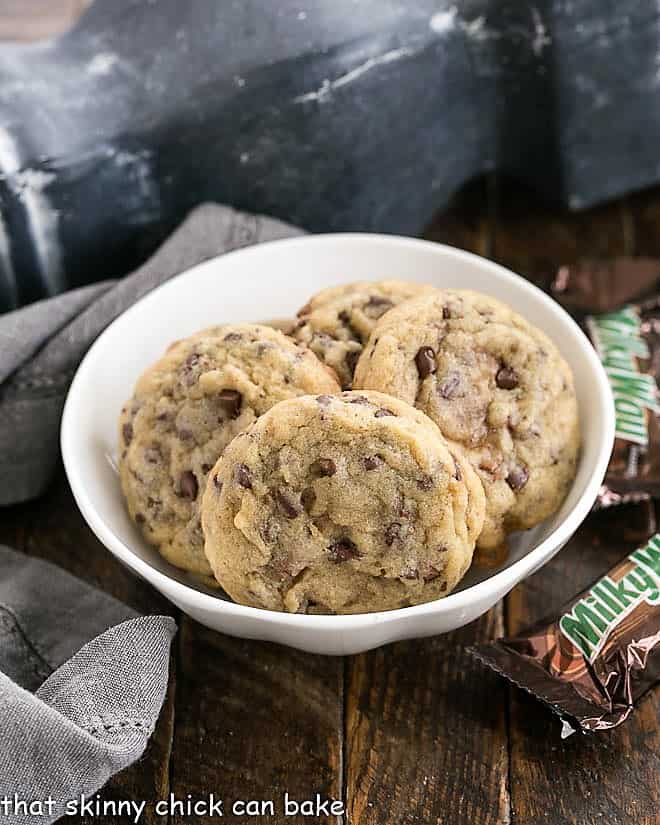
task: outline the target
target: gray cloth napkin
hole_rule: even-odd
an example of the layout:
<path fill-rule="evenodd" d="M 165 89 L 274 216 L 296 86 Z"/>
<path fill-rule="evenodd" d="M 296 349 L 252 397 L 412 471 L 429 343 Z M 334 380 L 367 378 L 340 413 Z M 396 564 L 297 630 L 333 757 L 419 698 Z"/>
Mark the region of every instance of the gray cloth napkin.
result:
<path fill-rule="evenodd" d="M 49 823 L 65 813 L 65 802 L 94 794 L 112 775 L 141 757 L 157 719 L 167 690 L 170 643 L 177 628 L 172 618 L 161 616 L 138 617 L 132 610 L 48 563 L 21 555 L 0 545 L 0 823 Z M 41 803 L 40 814 L 22 807 L 35 802 Z M 49 586 L 44 599 L 44 582 Z"/>
<path fill-rule="evenodd" d="M 59 422 L 67 390 L 76 368 L 91 343 L 112 320 L 150 290 L 189 267 L 225 252 L 256 243 L 300 234 L 299 230 L 273 219 L 238 212 L 228 207 L 207 204 L 196 208 L 150 260 L 133 273 L 120 281 L 107 281 L 73 291 L 0 316 L 0 506 L 33 498 L 42 492 L 57 465 Z"/>
<path fill-rule="evenodd" d="M 158 717 L 167 686 L 170 642 L 177 627 L 169 617 L 138 617 L 126 607 L 45 562 L 30 559 L 0 545 L 0 823 L 50 823 L 65 813 L 64 802 L 93 794 L 114 774 L 141 756 Z M 94 339 L 120 313 L 153 288 L 187 268 L 219 254 L 251 244 L 296 235 L 299 231 L 276 220 L 244 214 L 211 203 L 197 208 L 146 264 L 124 279 L 95 284 L 0 316 L 0 506 L 36 497 L 44 489 L 57 465 L 60 417 L 67 389 L 79 362 Z M 40 813 L 24 813 L 20 803 L 42 801 Z M 49 813 L 45 802 L 56 800 Z"/>

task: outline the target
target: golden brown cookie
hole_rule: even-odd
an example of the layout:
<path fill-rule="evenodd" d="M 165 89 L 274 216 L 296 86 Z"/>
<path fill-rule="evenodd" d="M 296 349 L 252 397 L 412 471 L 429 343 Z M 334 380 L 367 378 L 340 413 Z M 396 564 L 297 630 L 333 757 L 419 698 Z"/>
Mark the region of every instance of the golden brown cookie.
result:
<path fill-rule="evenodd" d="M 231 443 L 209 476 L 202 509 L 207 555 L 219 583 L 237 602 L 267 609 L 303 613 L 356 613 L 392 609 L 440 598 L 450 592 L 468 569 L 484 515 L 484 493 L 478 478 L 459 451 L 455 455 L 429 418 L 397 399 L 375 392 L 346 392 L 339 396 L 306 396 L 277 404 Z"/>
<path fill-rule="evenodd" d="M 483 482 L 487 503 L 485 527 L 478 541 L 476 560 L 491 558 L 511 531 L 530 528 L 548 518 L 560 507 L 574 479 L 580 443 L 577 402 L 570 368 L 547 336 L 501 302 L 484 294 L 468 291 L 444 290 L 411 299 L 392 310 L 377 323 L 357 365 L 354 382 L 356 387 L 390 393 L 417 407 L 431 418 L 450 442 L 461 447 Z"/>
<path fill-rule="evenodd" d="M 297 340 L 306 345 L 325 363 L 334 369 L 338 376 L 343 388 L 350 388 L 356 363 L 378 319 L 389 310 L 401 302 L 432 288 L 428 286 L 409 282 L 390 280 L 389 281 L 357 282 L 325 289 L 316 294 L 298 313 L 299 320 L 292 334 Z"/>
<path fill-rule="evenodd" d="M 120 420 L 119 472 L 130 515 L 148 540 L 174 565 L 202 576 L 212 576 L 211 570 L 204 554 L 199 512 L 201 497 L 208 473 L 231 440 L 259 416 L 279 401 L 308 393 L 331 393 L 340 391 L 334 376 L 311 352 L 272 328 L 253 324 L 238 324 L 211 328 L 171 345 L 164 356 L 144 373 L 137 383 L 133 397 L 123 408 Z"/>

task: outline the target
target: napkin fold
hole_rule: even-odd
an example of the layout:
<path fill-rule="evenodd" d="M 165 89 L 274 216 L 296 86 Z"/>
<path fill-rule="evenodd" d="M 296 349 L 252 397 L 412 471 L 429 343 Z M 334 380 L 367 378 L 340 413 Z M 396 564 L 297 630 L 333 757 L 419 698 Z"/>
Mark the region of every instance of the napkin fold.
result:
<path fill-rule="evenodd" d="M 140 758 L 156 723 L 167 691 L 170 644 L 177 629 L 174 620 L 165 616 L 138 616 L 134 611 L 47 562 L 24 556 L 0 545 L 0 823 L 27 824 L 53 822 L 65 812 L 66 801 L 95 793 L 112 775 Z M 43 805 L 39 814 L 24 807 L 35 800 Z M 45 805 L 49 799 L 53 801 L 49 813 Z"/>
<path fill-rule="evenodd" d="M 167 616 L 137 616 L 132 610 L 52 565 L 0 546 L 0 823 L 44 825 L 66 813 L 65 802 L 96 793 L 113 774 L 140 758 L 156 723 L 167 689 L 170 645 L 177 625 Z M 299 230 L 273 219 L 245 214 L 223 206 L 208 204 L 196 208 L 150 260 L 124 279 L 93 284 L 0 316 L 0 507 L 36 497 L 45 489 L 58 463 L 60 418 L 68 386 L 80 361 L 93 340 L 118 315 L 153 288 L 195 264 L 240 247 L 300 234 Z M 39 812 L 25 810 L 26 802 L 42 802 Z"/>
<path fill-rule="evenodd" d="M 109 323 L 137 300 L 173 276 L 198 263 L 226 252 L 257 243 L 301 234 L 300 230 L 272 218 L 250 215 L 217 204 L 205 204 L 195 209 L 146 263 L 121 281 L 106 281 L 66 293 L 0 316 L 0 506 L 20 502 L 37 496 L 43 491 L 57 465 L 59 453 L 58 439 L 60 419 L 67 390 L 78 364 L 93 341 Z"/>

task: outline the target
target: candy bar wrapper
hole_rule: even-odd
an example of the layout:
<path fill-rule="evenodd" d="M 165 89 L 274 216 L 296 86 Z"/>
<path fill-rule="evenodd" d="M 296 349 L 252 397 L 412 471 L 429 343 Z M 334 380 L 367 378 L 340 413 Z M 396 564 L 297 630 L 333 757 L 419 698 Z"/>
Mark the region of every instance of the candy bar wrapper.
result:
<path fill-rule="evenodd" d="M 605 368 L 613 394 L 616 419 L 616 435 L 613 451 L 598 502 L 601 507 L 660 496 L 660 407 L 658 389 L 660 374 L 660 262 L 647 259 L 622 259 L 606 262 L 588 262 L 572 267 L 561 267 L 552 287 L 554 296 L 581 321 Z M 630 302 L 631 296 L 647 295 L 642 301 Z"/>
<path fill-rule="evenodd" d="M 572 729 L 587 732 L 611 729 L 626 720 L 641 697 L 660 677 L 660 534 L 655 534 L 645 546 L 632 553 L 600 579 L 565 605 L 557 616 L 546 618 L 516 637 L 474 647 L 469 649 L 480 661 L 549 705 Z"/>

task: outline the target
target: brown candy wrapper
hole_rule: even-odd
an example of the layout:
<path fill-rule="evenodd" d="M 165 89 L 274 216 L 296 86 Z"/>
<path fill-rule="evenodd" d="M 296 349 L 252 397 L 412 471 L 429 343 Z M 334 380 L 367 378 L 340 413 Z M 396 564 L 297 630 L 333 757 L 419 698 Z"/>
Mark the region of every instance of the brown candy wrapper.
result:
<path fill-rule="evenodd" d="M 598 502 L 603 507 L 660 495 L 660 406 L 658 394 L 658 382 L 660 378 L 660 260 L 619 258 L 608 262 L 586 262 L 570 267 L 560 267 L 552 287 L 553 295 L 581 321 L 599 355 L 609 379 L 614 398 L 616 418 L 616 437 L 612 455 Z"/>
<path fill-rule="evenodd" d="M 607 730 L 621 724 L 631 713 L 636 703 L 660 678 L 660 534 L 655 534 L 650 540 L 563 607 L 558 616 L 545 619 L 516 637 L 470 648 L 471 652 L 482 662 L 546 703 L 575 730 L 586 732 Z"/>

